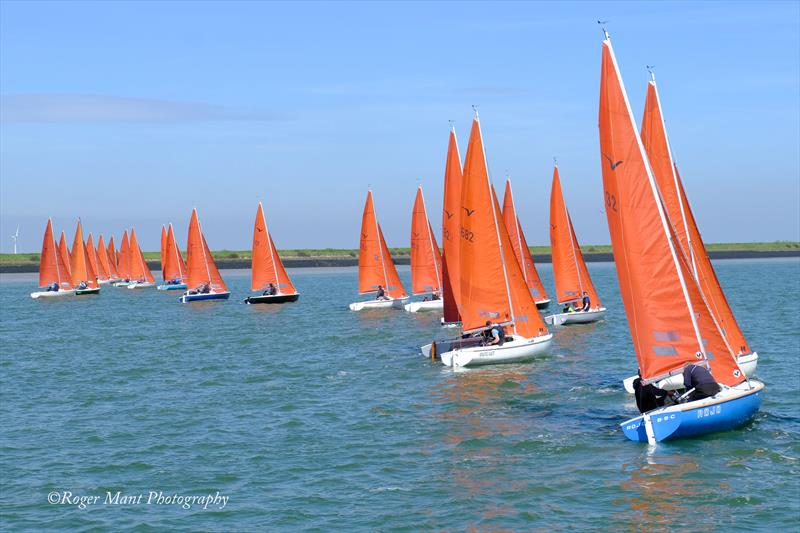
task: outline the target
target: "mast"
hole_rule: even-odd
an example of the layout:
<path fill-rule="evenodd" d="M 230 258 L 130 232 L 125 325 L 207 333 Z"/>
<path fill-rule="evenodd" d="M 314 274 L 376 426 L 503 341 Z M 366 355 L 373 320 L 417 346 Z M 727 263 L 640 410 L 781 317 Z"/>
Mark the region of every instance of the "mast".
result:
<path fill-rule="evenodd" d="M 422 199 L 422 205 L 425 216 L 425 223 L 428 234 L 428 238 L 431 251 L 431 256 L 433 260 L 437 283 L 437 287 L 440 292 L 443 289 L 441 277 L 439 270 L 439 266 L 436 261 L 436 248 L 434 245 L 434 241 L 432 231 L 428 218 L 424 198 L 424 194 L 422 190 L 422 186 L 420 184 L 419 188 Z"/>
<path fill-rule="evenodd" d="M 522 229 L 518 218 L 510 177 L 507 175 L 507 181 L 511 197 L 511 201 L 515 226 L 516 224 L 518 245 L 520 250 L 520 255 L 522 271 L 526 284 L 528 284 L 528 276 L 527 269 L 525 266 L 525 259 L 522 242 Z"/>
<path fill-rule="evenodd" d="M 581 297 L 583 295 L 584 289 L 580 270 L 581 270 L 577 260 L 577 255 L 575 251 L 575 243 L 574 232 L 571 223 L 571 218 L 567 209 L 563 193 L 563 188 L 561 188 L 561 200 L 565 212 L 568 229 L 569 230 L 570 246 L 572 253 L 573 261 L 575 265 L 578 279 L 580 295 Z M 558 165 L 556 164 L 556 170 L 558 169 Z"/>
<path fill-rule="evenodd" d="M 387 291 L 389 290 L 388 275 L 387 277 L 386 267 L 383 254 L 383 249 L 381 239 L 380 237 L 382 233 L 378 224 L 376 210 L 374 204 L 374 198 L 373 201 L 373 216 L 376 229 L 376 233 L 378 242 L 379 250 L 379 256 L 381 259 L 381 263 L 384 279 L 384 290 Z M 371 188 L 368 194 L 372 195 Z"/>

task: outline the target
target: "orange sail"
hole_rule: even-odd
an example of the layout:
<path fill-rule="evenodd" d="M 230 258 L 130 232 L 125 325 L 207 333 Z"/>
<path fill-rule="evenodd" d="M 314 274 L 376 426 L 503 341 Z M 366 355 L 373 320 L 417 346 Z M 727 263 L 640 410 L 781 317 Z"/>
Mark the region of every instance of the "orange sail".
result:
<path fill-rule="evenodd" d="M 530 338 L 546 334 L 547 329 L 537 309 L 515 255 L 504 223 L 494 189 L 489 180 L 479 120 L 476 114 L 472 127 L 467 152 L 462 185 L 460 243 L 460 284 L 462 327 L 465 332 L 483 329 L 487 320 L 507 326 L 520 336 Z"/>
<path fill-rule="evenodd" d="M 107 250 L 108 264 L 109 273 L 110 277 L 116 279 L 122 277 L 118 272 L 118 258 L 114 242 L 113 236 L 110 236 L 109 242 Z"/>
<path fill-rule="evenodd" d="M 67 290 L 72 288 L 66 265 L 58 251 L 53 232 L 51 219 L 48 219 L 43 241 L 40 259 L 39 274 L 39 286 L 44 287 L 56 282 L 60 289 Z"/>
<path fill-rule="evenodd" d="M 104 281 L 108 278 L 105 274 L 101 275 L 101 270 L 93 240 L 92 233 L 90 232 L 87 239 L 86 246 L 86 252 L 88 257 L 91 270 L 98 279 L 98 281 Z"/>
<path fill-rule="evenodd" d="M 190 289 L 196 289 L 202 285 L 209 284 L 213 292 L 217 293 L 229 291 L 220 275 L 202 232 L 196 209 L 193 209 L 190 221 L 187 248 L 187 284 Z"/>
<path fill-rule="evenodd" d="M 443 299 L 443 321 L 449 323 L 460 322 L 460 291 L 460 237 L 461 190 L 463 178 L 461 162 L 454 128 L 450 129 L 444 181 L 444 191 L 442 229 L 443 248 L 442 255 Z"/>
<path fill-rule="evenodd" d="M 71 255 L 68 247 L 66 243 L 65 233 L 62 230 L 58 246 L 58 251 L 60 258 L 60 264 L 65 265 L 67 275 L 71 278 Z"/>
<path fill-rule="evenodd" d="M 148 266 L 147 265 L 137 241 L 134 229 L 131 229 L 130 244 L 129 253 L 131 269 L 131 275 L 130 279 L 134 281 L 153 283 L 155 280 Z"/>
<path fill-rule="evenodd" d="M 558 304 L 581 300 L 585 291 L 588 295 L 593 308 L 602 306 L 585 264 L 564 199 L 557 164 L 554 168 L 550 202 L 550 229 L 551 251 Z"/>
<path fill-rule="evenodd" d="M 678 242 L 660 199 L 660 194 L 637 130 L 609 39 L 603 41 L 599 115 L 600 143 L 605 206 L 621 294 L 629 324 L 642 378 L 649 382 L 680 372 L 686 364 L 707 361 L 716 380 L 727 385 L 737 384 L 745 379 L 704 302 L 689 265 L 674 243 Z"/>
<path fill-rule="evenodd" d="M 407 294 L 399 278 L 393 261 L 387 247 L 374 210 L 373 200 L 371 191 L 368 191 L 362 218 L 359 261 L 359 293 L 363 294 L 377 291 L 379 285 L 383 287 L 387 296 L 394 299 L 405 298 Z"/>
<path fill-rule="evenodd" d="M 166 240 L 164 254 L 164 258 L 162 261 L 162 276 L 165 281 L 177 279 L 182 281 L 186 276 L 186 266 L 175 239 L 172 224 L 169 225 L 166 236 Z"/>
<path fill-rule="evenodd" d="M 411 246 L 412 294 L 418 294 L 438 292 L 442 290 L 441 254 L 427 216 L 421 185 L 417 191 L 416 197 L 412 213 Z"/>
<path fill-rule="evenodd" d="M 259 201 L 254 225 L 251 272 L 252 274 L 251 287 L 253 291 L 264 290 L 269 284 L 273 284 L 277 289 L 278 294 L 294 294 L 298 292 L 288 276 L 277 251 L 274 242 L 267 227 L 262 205 Z"/>
<path fill-rule="evenodd" d="M 160 247 L 160 260 L 163 280 L 172 279 L 166 277 L 165 270 L 165 262 L 167 254 L 167 233 L 166 229 L 164 225 L 162 225 Z"/>
<path fill-rule="evenodd" d="M 122 240 L 119 251 L 118 264 L 118 271 L 121 278 L 130 280 L 133 277 L 131 276 L 130 245 L 127 230 L 125 230 L 123 234 Z"/>
<path fill-rule="evenodd" d="M 511 185 L 510 179 L 507 179 L 504 198 L 503 213 L 503 219 L 515 254 L 522 270 L 526 283 L 535 301 L 540 302 L 547 301 L 548 297 L 537 271 L 516 212 Z"/>
<path fill-rule="evenodd" d="M 109 261 L 106 248 L 102 234 L 99 237 L 97 246 L 95 251 L 95 255 L 97 259 L 98 271 L 98 277 L 102 280 L 106 280 L 112 277 L 109 270 Z"/>
<path fill-rule="evenodd" d="M 72 246 L 70 269 L 72 285 L 76 286 L 84 281 L 89 288 L 94 288 L 98 287 L 97 280 L 91 267 L 83 240 L 82 226 L 79 218 Z"/>
<path fill-rule="evenodd" d="M 648 85 L 645 107 L 641 130 L 641 137 L 661 194 L 662 200 L 675 232 L 679 239 L 682 252 L 688 257 L 694 276 L 699 284 L 706 302 L 712 312 L 729 344 L 738 355 L 745 354 L 751 351 L 726 299 L 704 246 L 681 181 L 672 157 L 664 122 L 655 80 L 653 78 Z"/>

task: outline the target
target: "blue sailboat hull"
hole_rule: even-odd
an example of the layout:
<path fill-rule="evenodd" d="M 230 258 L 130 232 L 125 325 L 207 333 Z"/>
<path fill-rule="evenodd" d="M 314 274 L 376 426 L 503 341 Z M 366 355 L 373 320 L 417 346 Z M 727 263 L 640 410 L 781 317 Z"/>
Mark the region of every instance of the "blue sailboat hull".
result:
<path fill-rule="evenodd" d="M 690 437 L 736 428 L 751 419 L 760 408 L 764 384 L 751 379 L 752 389 L 741 389 L 744 384 L 732 389 L 727 389 L 714 397 L 654 410 L 648 413 L 656 442 L 668 440 Z M 623 422 L 620 426 L 627 439 L 638 442 L 648 442 L 644 414 Z"/>
<path fill-rule="evenodd" d="M 225 292 L 223 293 L 218 293 L 196 294 L 193 295 L 185 294 L 180 298 L 180 302 L 185 303 L 196 301 L 215 300 L 227 300 L 230 296 L 230 292 Z"/>
<path fill-rule="evenodd" d="M 157 289 L 162 291 L 173 290 L 185 290 L 188 288 L 187 284 L 183 283 L 179 284 L 162 284 L 157 286 Z"/>

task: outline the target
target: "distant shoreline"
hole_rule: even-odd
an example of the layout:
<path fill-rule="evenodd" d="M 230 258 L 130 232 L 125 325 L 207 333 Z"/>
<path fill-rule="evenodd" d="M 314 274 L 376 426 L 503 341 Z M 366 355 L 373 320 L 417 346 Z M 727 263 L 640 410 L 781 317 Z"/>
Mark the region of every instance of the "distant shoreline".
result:
<path fill-rule="evenodd" d="M 332 267 L 349 267 L 358 265 L 358 258 L 348 255 L 341 255 L 332 257 L 295 257 L 289 256 L 283 257 L 283 263 L 287 268 Z M 800 257 L 800 249 L 790 249 L 788 250 L 721 250 L 708 252 L 711 259 L 778 258 Z M 0 273 L 38 273 L 38 261 L 12 264 L 0 264 Z M 217 257 L 216 261 L 219 269 L 248 269 L 252 266 L 250 258 L 239 258 Z M 613 262 L 613 254 L 609 252 L 589 253 L 584 252 L 584 258 L 586 262 Z M 534 263 L 551 263 L 551 254 L 533 254 Z M 406 254 L 394 256 L 395 263 L 399 265 L 410 265 L 410 257 Z M 147 260 L 148 267 L 154 271 L 160 271 L 160 262 L 156 260 Z"/>

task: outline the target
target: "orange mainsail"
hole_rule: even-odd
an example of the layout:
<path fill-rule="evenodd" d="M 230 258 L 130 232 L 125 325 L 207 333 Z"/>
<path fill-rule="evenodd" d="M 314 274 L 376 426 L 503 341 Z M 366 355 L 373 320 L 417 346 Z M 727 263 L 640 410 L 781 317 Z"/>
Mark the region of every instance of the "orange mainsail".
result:
<path fill-rule="evenodd" d="M 599 114 L 600 144 L 605 206 L 621 294 L 625 308 L 642 378 L 652 381 L 680 372 L 686 364 L 707 361 L 717 381 L 730 386 L 742 382 L 744 378 L 703 300 L 688 263 L 675 247 L 677 238 L 668 222 L 659 191 L 638 133 L 609 39 L 603 40 Z"/>
<path fill-rule="evenodd" d="M 164 225 L 162 225 L 161 233 L 160 248 L 160 260 L 162 273 L 162 277 L 165 281 L 172 278 L 166 278 L 166 273 L 165 265 L 167 253 L 167 233 L 166 229 Z"/>
<path fill-rule="evenodd" d="M 461 162 L 454 128 L 450 129 L 444 181 L 444 189 L 442 231 L 443 320 L 447 323 L 460 322 L 460 256 L 460 231 L 461 195 L 463 176 Z"/>
<path fill-rule="evenodd" d="M 271 283 L 277 288 L 278 294 L 295 294 L 297 291 L 287 274 L 266 224 L 265 216 L 261 202 L 259 202 L 254 225 L 251 267 L 252 276 L 251 287 L 253 291 L 263 290 Z"/>
<path fill-rule="evenodd" d="M 489 179 L 479 120 L 477 114 L 473 122 L 468 146 L 462 184 L 460 243 L 460 284 L 462 327 L 467 332 L 485 328 L 485 321 L 490 320 L 496 324 L 509 325 L 517 335 L 528 338 L 546 334 L 547 330 L 528 288 L 511 244 L 494 190 Z"/>
<path fill-rule="evenodd" d="M 589 295 L 592 308 L 602 306 L 585 264 L 564 199 L 557 164 L 554 168 L 550 202 L 550 229 L 551 251 L 558 304 L 581 300 L 585 291 Z"/>
<path fill-rule="evenodd" d="M 44 287 L 56 282 L 60 289 L 67 290 L 72 288 L 68 273 L 68 269 L 61 256 L 58 252 L 58 248 L 55 241 L 53 232 L 51 219 L 48 219 L 44 236 L 40 258 L 39 275 L 39 286 Z"/>
<path fill-rule="evenodd" d="M 127 230 L 125 230 L 123 234 L 122 240 L 119 251 L 118 264 L 118 271 L 121 278 L 130 280 L 133 277 L 131 276 L 130 245 Z"/>
<path fill-rule="evenodd" d="M 113 234 L 109 240 L 107 251 L 109 273 L 110 277 L 115 278 L 120 278 L 121 276 L 118 272 L 118 259 L 116 249 L 114 243 Z"/>
<path fill-rule="evenodd" d="M 83 240 L 82 226 L 79 218 L 77 225 L 76 231 L 72 246 L 70 269 L 72 285 L 76 286 L 84 281 L 89 288 L 98 288 L 97 279 L 91 267 Z"/>
<path fill-rule="evenodd" d="M 165 281 L 177 279 L 182 281 L 186 276 L 186 266 L 175 239 L 171 222 L 167 231 L 164 253 L 164 258 L 162 261 L 162 276 Z"/>
<path fill-rule="evenodd" d="M 516 257 L 522 270 L 526 282 L 535 302 L 545 301 L 549 299 L 537 271 L 521 226 L 515 207 L 510 179 L 507 178 L 504 198 L 503 213 L 503 219 Z"/>
<path fill-rule="evenodd" d="M 411 240 L 411 254 L 412 294 L 418 294 L 438 292 L 442 290 L 441 254 L 427 216 L 421 185 L 418 189 L 412 213 Z"/>
<path fill-rule="evenodd" d="M 112 278 L 109 267 L 109 261 L 105 244 L 102 234 L 99 237 L 97 246 L 95 252 L 97 258 L 98 272 L 98 276 L 102 279 L 106 280 Z"/>
<path fill-rule="evenodd" d="M 379 285 L 383 287 L 387 296 L 394 299 L 407 297 L 406 292 L 398 276 L 394 263 L 388 250 L 374 210 L 372 192 L 368 191 L 362 218 L 359 260 L 359 293 L 363 294 L 377 291 Z"/>
<path fill-rule="evenodd" d="M 58 251 L 60 258 L 60 264 L 66 265 L 66 274 L 71 278 L 71 254 L 67 245 L 65 236 L 64 231 L 62 231 L 58 245 Z"/>
<path fill-rule="evenodd" d="M 98 281 L 104 281 L 108 278 L 105 274 L 101 274 L 101 269 L 96 251 L 93 240 L 92 233 L 90 232 L 87 239 L 86 246 L 86 251 L 91 269 Z"/>
<path fill-rule="evenodd" d="M 202 232 L 196 209 L 193 209 L 190 221 L 187 246 L 187 277 L 186 282 L 189 289 L 196 289 L 202 285 L 209 284 L 214 293 L 228 292 L 227 287 L 220 275 Z"/>
<path fill-rule="evenodd" d="M 729 344 L 735 352 L 741 355 L 751 351 L 726 299 L 705 248 L 676 167 L 673 160 L 664 122 L 655 80 L 653 78 L 648 85 L 644 114 L 641 129 L 641 137 L 673 229 L 680 241 L 681 250 L 689 260 L 694 276 L 699 284 L 706 302 L 712 312 Z"/>
<path fill-rule="evenodd" d="M 134 229 L 131 229 L 129 250 L 130 270 L 131 280 L 136 281 L 144 281 L 152 284 L 155 280 L 148 266 L 147 265 L 137 241 Z"/>

